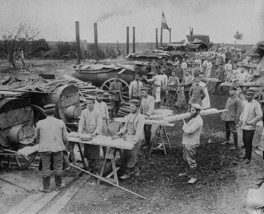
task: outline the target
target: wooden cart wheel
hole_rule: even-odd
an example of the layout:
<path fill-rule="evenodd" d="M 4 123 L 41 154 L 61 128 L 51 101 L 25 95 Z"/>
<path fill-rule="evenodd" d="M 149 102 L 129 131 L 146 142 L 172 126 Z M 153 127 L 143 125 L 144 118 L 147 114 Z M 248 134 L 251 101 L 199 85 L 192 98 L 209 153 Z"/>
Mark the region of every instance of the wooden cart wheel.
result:
<path fill-rule="evenodd" d="M 46 114 L 44 109 L 36 105 L 32 104 L 31 105 L 33 109 L 34 115 L 34 125 L 36 125 L 36 124 L 40 119 L 44 119 L 46 118 Z"/>
<path fill-rule="evenodd" d="M 129 84 L 125 81 L 123 79 L 119 79 L 120 83 L 121 81 L 122 87 L 122 97 L 124 100 L 125 101 L 129 101 Z M 111 78 L 107 80 L 102 84 L 101 89 L 106 91 L 108 92 L 110 87 L 111 81 L 112 83 L 115 79 L 116 78 Z"/>
<path fill-rule="evenodd" d="M 37 152 L 33 154 L 28 158 L 27 158 L 21 155 L 22 156 L 17 156 L 16 159 L 19 169 L 25 169 L 34 161 L 38 154 L 38 152 Z"/>

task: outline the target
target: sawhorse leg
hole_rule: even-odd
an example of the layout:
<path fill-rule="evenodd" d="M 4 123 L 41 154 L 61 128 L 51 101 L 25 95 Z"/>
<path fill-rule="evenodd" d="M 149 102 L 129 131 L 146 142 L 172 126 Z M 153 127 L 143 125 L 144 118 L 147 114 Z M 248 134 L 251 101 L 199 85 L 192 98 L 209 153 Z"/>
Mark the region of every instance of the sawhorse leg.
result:
<path fill-rule="evenodd" d="M 115 156 L 116 152 L 120 152 L 120 150 L 116 150 L 113 148 L 107 147 L 106 152 L 104 159 L 102 168 L 100 173 L 100 177 L 103 177 L 104 172 L 108 161 L 112 162 L 111 163 L 112 168 L 112 172 L 105 177 L 108 180 L 115 184 L 119 185 L 118 176 L 117 177 L 117 172 L 119 168 L 116 167 L 115 158 Z M 100 184 L 100 180 L 98 180 L 98 184 Z M 120 154 L 121 158 L 122 158 L 121 152 Z M 110 177 L 114 176 L 113 177 L 113 178 Z"/>
<path fill-rule="evenodd" d="M 80 143 L 77 143 L 80 154 L 85 171 L 87 168 L 86 163 L 85 165 L 84 157 L 81 147 Z"/>
<path fill-rule="evenodd" d="M 167 133 L 165 126 L 162 126 L 162 127 L 165 137 L 170 149 L 171 149 L 171 145 L 170 140 Z"/>
<path fill-rule="evenodd" d="M 157 130 L 156 133 L 155 141 L 152 142 L 150 150 L 149 155 L 151 154 L 153 150 L 163 150 L 165 155 L 167 155 L 166 147 L 165 146 L 165 142 L 162 135 L 163 128 L 164 127 L 160 125 Z M 159 145 L 157 145 L 156 141 L 160 141 L 159 140 L 161 141 Z"/>

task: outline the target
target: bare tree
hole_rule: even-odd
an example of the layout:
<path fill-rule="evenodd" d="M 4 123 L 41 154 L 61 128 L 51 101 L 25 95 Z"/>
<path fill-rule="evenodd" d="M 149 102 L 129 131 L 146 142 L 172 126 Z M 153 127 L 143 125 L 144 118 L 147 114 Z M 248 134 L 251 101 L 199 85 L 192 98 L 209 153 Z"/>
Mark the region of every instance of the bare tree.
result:
<path fill-rule="evenodd" d="M 16 55 L 19 50 L 23 50 L 29 43 L 30 42 L 34 40 L 34 39 L 39 33 L 40 32 L 35 29 L 30 27 L 29 25 L 25 24 L 20 24 L 18 28 L 14 30 L 10 31 L 5 31 L 2 35 L 2 47 L 7 55 L 7 59 L 14 69 L 17 69 L 16 62 Z"/>
<path fill-rule="evenodd" d="M 239 40 L 242 40 L 243 36 L 243 34 L 238 31 L 237 31 L 234 36 L 234 37 L 237 41 L 237 44 Z"/>

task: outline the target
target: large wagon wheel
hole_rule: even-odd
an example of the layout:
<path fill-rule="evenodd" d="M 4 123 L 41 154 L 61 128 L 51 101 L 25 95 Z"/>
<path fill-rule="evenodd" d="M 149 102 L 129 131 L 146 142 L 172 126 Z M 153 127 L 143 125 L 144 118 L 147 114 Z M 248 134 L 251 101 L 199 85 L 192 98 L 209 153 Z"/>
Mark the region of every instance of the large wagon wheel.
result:
<path fill-rule="evenodd" d="M 122 85 L 122 97 L 124 100 L 125 101 L 129 101 L 129 84 L 125 81 L 123 79 L 119 79 L 119 83 L 120 81 Z M 107 80 L 102 84 L 101 89 L 107 91 L 109 91 L 110 86 L 111 82 L 112 82 L 116 79 L 115 78 L 111 78 Z"/>

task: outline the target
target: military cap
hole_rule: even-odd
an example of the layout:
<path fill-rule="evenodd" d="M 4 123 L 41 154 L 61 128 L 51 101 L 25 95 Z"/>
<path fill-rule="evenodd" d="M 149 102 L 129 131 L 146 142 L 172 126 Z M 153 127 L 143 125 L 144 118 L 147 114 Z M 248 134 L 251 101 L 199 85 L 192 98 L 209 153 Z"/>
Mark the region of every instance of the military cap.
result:
<path fill-rule="evenodd" d="M 130 103 L 135 105 L 138 106 L 140 105 L 140 101 L 136 99 L 132 99 L 131 101 L 130 99 Z"/>
<path fill-rule="evenodd" d="M 88 96 L 90 97 L 86 97 L 86 101 L 90 100 L 94 101 L 96 98 L 92 96 Z"/>
<path fill-rule="evenodd" d="M 143 89 L 142 87 L 140 91 L 146 91 L 150 90 L 146 87 L 143 87 Z"/>
<path fill-rule="evenodd" d="M 252 89 L 248 89 L 247 91 L 246 89 L 246 94 L 255 94 L 255 91 Z"/>
<path fill-rule="evenodd" d="M 100 89 L 97 89 L 96 91 L 96 95 L 99 94 L 104 94 L 104 91 Z"/>
<path fill-rule="evenodd" d="M 53 104 L 48 104 L 44 106 L 45 111 L 46 110 L 50 110 L 55 109 L 55 106 L 57 105 Z"/>
<path fill-rule="evenodd" d="M 237 88 L 233 86 L 231 86 L 229 90 L 237 90 Z"/>
<path fill-rule="evenodd" d="M 48 104 L 44 106 L 44 109 L 47 114 L 50 113 L 51 113 L 51 114 L 55 112 L 55 104 Z"/>
<path fill-rule="evenodd" d="M 196 103 L 192 104 L 191 103 L 191 107 L 196 108 L 194 109 L 201 110 L 202 109 L 201 105 L 200 105 Z"/>

